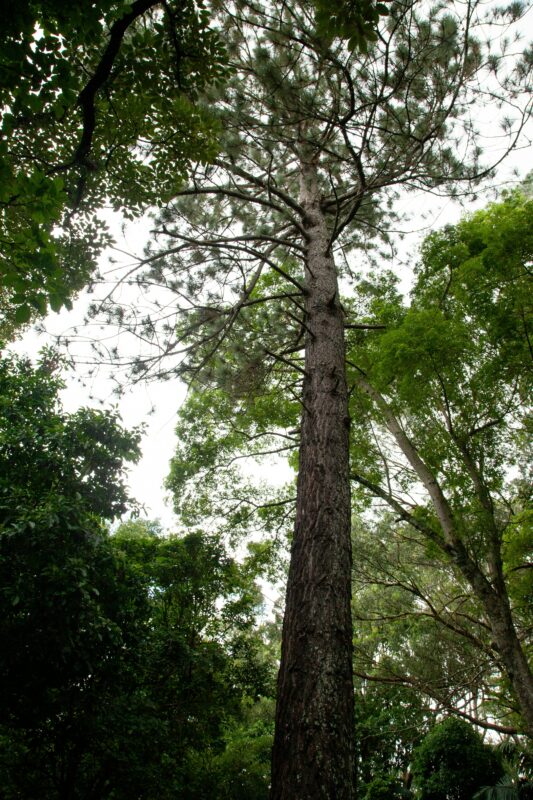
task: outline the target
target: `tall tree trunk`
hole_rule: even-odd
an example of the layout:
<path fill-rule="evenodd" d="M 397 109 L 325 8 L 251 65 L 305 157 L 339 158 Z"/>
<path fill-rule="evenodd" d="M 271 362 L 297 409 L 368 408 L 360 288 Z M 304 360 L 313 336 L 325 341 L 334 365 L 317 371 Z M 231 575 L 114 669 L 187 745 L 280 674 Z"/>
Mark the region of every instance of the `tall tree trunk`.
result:
<path fill-rule="evenodd" d="M 302 166 L 301 204 L 305 210 L 304 224 L 307 235 L 306 272 L 306 348 L 296 520 L 288 581 L 277 698 L 276 728 L 273 752 L 272 800 L 349 800 L 353 799 L 354 727 L 352 662 L 351 583 L 351 519 L 349 465 L 349 421 L 346 379 L 343 311 L 339 301 L 337 275 L 330 249 L 326 222 L 320 208 L 315 165 L 311 162 Z"/>

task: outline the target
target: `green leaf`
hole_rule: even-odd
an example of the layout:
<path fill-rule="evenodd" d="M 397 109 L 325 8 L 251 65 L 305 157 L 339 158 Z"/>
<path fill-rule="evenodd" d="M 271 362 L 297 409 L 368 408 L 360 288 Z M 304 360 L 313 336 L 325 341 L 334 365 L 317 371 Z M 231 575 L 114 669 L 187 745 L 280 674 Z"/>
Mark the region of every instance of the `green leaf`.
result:
<path fill-rule="evenodd" d="M 58 312 L 60 311 L 64 304 L 64 299 L 61 295 L 55 294 L 51 294 L 49 297 L 50 306 L 53 311 Z"/>
<path fill-rule="evenodd" d="M 24 305 L 18 307 L 15 312 L 15 320 L 17 324 L 23 324 L 27 323 L 31 319 L 32 311 L 30 305 Z"/>
<path fill-rule="evenodd" d="M 41 295 L 38 295 L 31 299 L 31 304 L 40 314 L 45 315 L 47 310 L 47 300 L 45 296 Z"/>

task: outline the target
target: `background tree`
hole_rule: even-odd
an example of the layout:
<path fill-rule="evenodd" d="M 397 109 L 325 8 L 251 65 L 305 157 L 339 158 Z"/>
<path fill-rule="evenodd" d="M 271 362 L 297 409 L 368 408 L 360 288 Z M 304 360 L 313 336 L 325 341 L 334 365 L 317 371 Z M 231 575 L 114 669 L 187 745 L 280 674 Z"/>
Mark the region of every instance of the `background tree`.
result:
<path fill-rule="evenodd" d="M 36 368 L 26 360 L 12 357 L 0 361 L 0 396 L 3 405 L 0 426 L 0 776 L 5 798 L 40 797 L 50 800 L 109 798 L 232 797 L 241 785 L 241 769 L 249 769 L 249 797 L 265 797 L 268 787 L 275 657 L 257 621 L 261 598 L 254 582 L 262 565 L 254 555 L 237 563 L 217 536 L 194 532 L 182 537 L 162 537 L 160 525 L 135 521 L 122 525 L 112 537 L 102 524 L 131 505 L 124 484 L 123 461 L 137 458 L 139 433 L 124 431 L 115 413 L 83 409 L 68 416 L 57 399 L 61 383 L 55 354 L 47 351 Z"/>
<path fill-rule="evenodd" d="M 395 800 L 411 798 L 410 787 L 412 778 L 410 767 L 414 749 L 421 741 L 435 717 L 435 713 L 423 696 L 415 689 L 397 684 L 388 684 L 359 678 L 356 674 L 355 682 L 356 704 L 356 795 L 364 800 L 375 800 L 388 797 Z"/>
<path fill-rule="evenodd" d="M 419 791 L 420 800 L 470 800 L 471 796 L 489 776 L 495 780 L 502 774 L 502 767 L 494 748 L 483 744 L 481 738 L 467 722 L 450 718 L 433 727 L 415 752 L 413 763 L 414 778 Z"/>
<path fill-rule="evenodd" d="M 111 541 L 126 560 L 144 575 L 145 587 L 150 596 L 150 625 L 144 657 L 144 677 L 140 688 L 149 696 L 150 718 L 159 726 L 158 740 L 161 750 L 153 763 L 154 775 L 149 786 L 150 797 L 230 798 L 248 795 L 253 798 L 266 797 L 268 790 L 275 663 L 256 620 L 261 597 L 255 583 L 257 568 L 253 560 L 244 559 L 240 564 L 230 555 L 219 537 L 197 531 L 181 536 L 156 536 L 134 521 L 121 526 Z M 132 755 L 125 753 L 122 758 L 124 773 L 129 769 Z M 122 789 L 126 798 L 139 778 L 135 778 Z"/>
<path fill-rule="evenodd" d="M 378 523 L 367 522 L 356 531 L 355 543 L 359 557 L 354 573 L 354 671 L 363 680 L 382 682 L 392 688 L 409 687 L 425 696 L 434 716 L 442 711 L 459 715 L 479 726 L 508 734 L 518 733 L 520 726 L 513 725 L 517 705 L 493 647 L 492 635 L 470 586 L 456 574 L 451 566 L 435 556 L 424 541 L 417 541 L 408 525 L 401 523 L 384 513 Z"/>
<path fill-rule="evenodd" d="M 177 447 L 171 462 L 166 484 L 172 496 L 175 510 L 182 524 L 214 526 L 237 543 L 252 534 L 258 556 L 265 558 L 265 568 L 269 563 L 275 580 L 277 554 L 285 555 L 286 533 L 293 522 L 295 499 L 295 491 L 292 478 L 278 488 L 260 479 L 265 460 L 271 458 L 282 464 L 288 457 L 293 463 L 298 444 L 297 430 L 299 411 L 297 400 L 290 396 L 280 397 L 276 385 L 263 387 L 261 393 L 253 397 L 247 394 L 237 397 L 223 390 L 210 387 L 192 388 L 179 411 L 176 429 Z M 254 478 L 246 468 L 253 462 L 259 475 Z"/>
<path fill-rule="evenodd" d="M 28 359 L 7 355 L 0 360 L 0 489 L 2 500 L 1 521 L 8 525 L 22 513 L 38 507 L 50 498 L 63 497 L 78 504 L 81 513 L 87 511 L 101 518 L 112 519 L 124 513 L 132 502 L 128 496 L 124 461 L 134 462 L 138 459 L 141 430 L 127 431 L 120 425 L 120 416 L 116 410 L 106 411 L 84 408 L 72 414 L 66 414 L 61 407 L 59 392 L 64 385 L 59 373 L 62 359 L 52 350 L 44 350 L 36 369 Z"/>
<path fill-rule="evenodd" d="M 72 797 L 90 741 L 98 728 L 98 714 L 113 716 L 113 691 L 122 697 L 131 689 L 135 663 L 132 653 L 140 642 L 146 613 L 146 601 L 129 574 L 118 580 L 120 568 L 109 545 L 102 521 L 123 512 L 129 501 L 124 481 L 123 461 L 138 458 L 139 431 L 127 432 L 120 426 L 117 413 L 82 410 L 70 416 L 62 411 L 58 398 L 61 381 L 53 352 L 44 353 L 37 368 L 25 360 L 6 356 L 0 363 L 0 394 L 2 409 L 0 428 L 0 637 L 2 784 L 6 797 L 35 796 Z"/>
<path fill-rule="evenodd" d="M 442 611 L 441 624 L 456 626 L 507 675 L 521 717 L 520 728 L 531 735 L 533 684 L 529 663 L 530 609 L 519 588 L 524 572 L 526 583 L 531 552 L 523 524 L 527 525 L 529 496 L 522 480 L 510 480 L 510 470 L 522 464 L 523 446 L 529 423 L 528 392 L 531 376 L 530 308 L 529 303 L 531 232 L 531 201 L 519 193 L 429 237 L 424 246 L 421 263 L 410 306 L 406 308 L 385 284 L 369 289 L 370 305 L 387 329 L 368 340 L 368 350 L 358 344 L 353 379 L 361 390 L 357 413 L 367 415 L 369 427 L 363 439 L 367 460 L 364 470 L 354 472 L 353 479 L 389 505 L 411 529 L 410 535 L 421 549 L 453 566 L 459 585 L 468 585 L 474 606 L 463 605 L 461 598 L 442 604 L 434 592 L 435 617 Z M 428 603 L 428 595 L 417 595 L 411 584 L 416 603 Z M 474 625 L 476 604 L 483 616 Z M 490 644 L 483 633 L 483 627 L 490 633 Z"/>
<path fill-rule="evenodd" d="M 522 743 L 512 739 L 505 739 L 497 747 L 505 771 L 503 777 L 493 786 L 483 786 L 474 796 L 474 800 L 530 800 L 533 794 L 533 756 L 530 748 L 524 748 Z"/>
<path fill-rule="evenodd" d="M 146 270 L 133 278 L 146 292 L 156 283 L 158 293 L 153 316 L 146 310 L 147 294 L 132 313 L 119 304 L 110 312 L 119 327 L 156 346 L 155 352 L 132 365 L 138 376 L 162 376 L 176 371 L 197 383 L 236 388 L 236 393 L 259 394 L 266 381 L 273 381 L 285 393 L 293 391 L 302 406 L 296 521 L 288 586 L 274 751 L 273 797 L 350 797 L 353 766 L 350 583 L 349 413 L 344 354 L 344 326 L 358 323 L 346 318 L 339 292 L 339 275 L 350 276 L 342 255 L 384 224 L 397 186 L 428 188 L 472 181 L 482 172 L 470 114 L 484 72 L 483 47 L 472 37 L 478 11 L 476 4 L 428 8 L 408 3 L 395 4 L 368 55 L 348 51 L 341 42 L 330 43 L 316 31 L 314 13 L 298 2 L 276 7 L 251 3 L 217 5 L 235 76 L 225 87 L 205 96 L 223 129 L 219 155 L 207 169 L 199 168 L 158 222 L 158 242 L 140 263 Z M 522 64 L 496 92 L 504 102 L 511 92 L 517 99 L 526 69 Z"/>

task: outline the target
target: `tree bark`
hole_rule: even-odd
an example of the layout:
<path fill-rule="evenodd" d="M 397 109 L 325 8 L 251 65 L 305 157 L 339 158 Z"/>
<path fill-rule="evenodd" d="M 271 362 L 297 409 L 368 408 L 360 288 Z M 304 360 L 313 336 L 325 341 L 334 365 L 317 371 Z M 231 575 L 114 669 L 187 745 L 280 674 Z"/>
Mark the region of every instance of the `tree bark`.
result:
<path fill-rule="evenodd" d="M 277 697 L 276 728 L 273 751 L 272 800 L 349 800 L 353 799 L 354 739 L 351 597 L 351 509 L 350 505 L 348 396 L 345 373 L 344 315 L 339 299 L 336 269 L 330 248 L 326 222 L 320 207 L 315 165 L 311 162 L 302 165 L 302 185 L 300 201 L 305 213 L 303 224 L 307 234 L 306 257 L 306 329 L 305 368 L 296 518 L 287 590 Z"/>
<path fill-rule="evenodd" d="M 533 674 L 515 628 L 506 587 L 502 586 L 498 587 L 486 581 L 484 585 L 477 575 L 478 591 L 471 580 L 473 587 L 482 604 L 493 635 L 495 644 L 501 661 L 504 666 L 517 700 L 520 713 L 523 719 L 527 735 L 533 740 Z"/>

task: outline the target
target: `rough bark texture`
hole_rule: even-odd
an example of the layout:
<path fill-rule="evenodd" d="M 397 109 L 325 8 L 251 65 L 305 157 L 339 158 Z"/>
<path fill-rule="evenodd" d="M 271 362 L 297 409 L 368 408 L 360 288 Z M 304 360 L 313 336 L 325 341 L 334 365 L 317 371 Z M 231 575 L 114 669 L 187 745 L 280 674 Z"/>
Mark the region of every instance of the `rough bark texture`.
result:
<path fill-rule="evenodd" d="M 307 233 L 306 298 L 307 336 L 296 519 L 287 590 L 277 699 L 276 730 L 273 753 L 272 800 L 353 800 L 353 746 L 354 728 L 353 705 L 351 596 L 351 562 L 348 398 L 346 385 L 343 311 L 339 301 L 336 270 L 330 251 L 326 223 L 320 208 L 313 164 L 303 166 L 301 203 L 305 210 L 304 225 Z"/>

